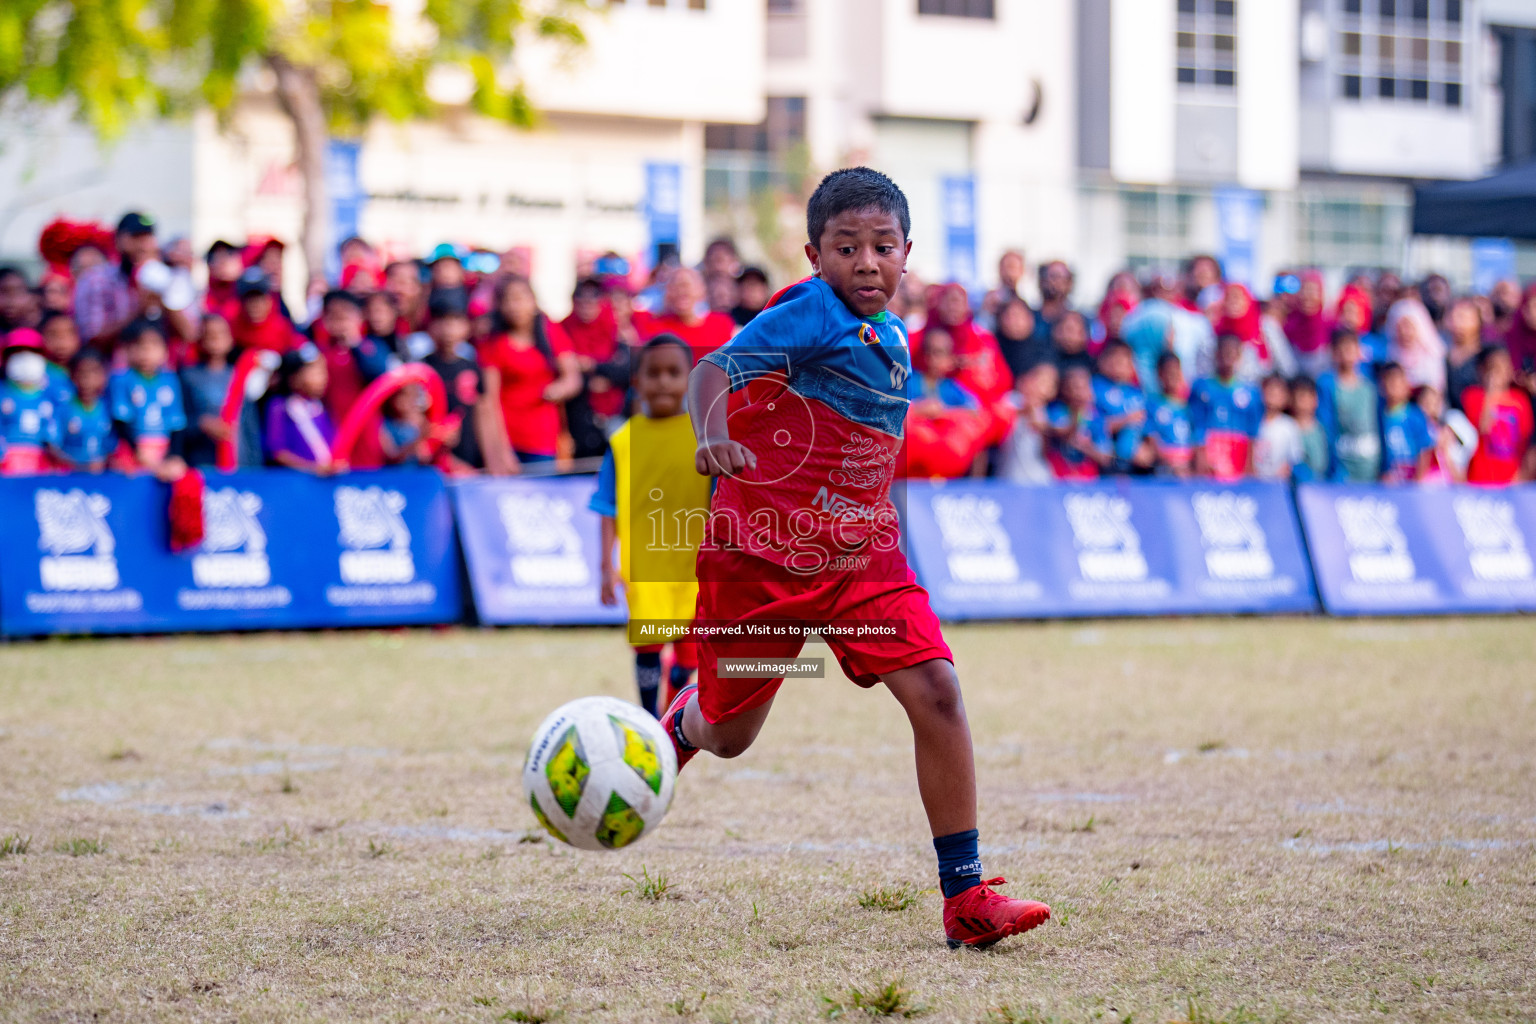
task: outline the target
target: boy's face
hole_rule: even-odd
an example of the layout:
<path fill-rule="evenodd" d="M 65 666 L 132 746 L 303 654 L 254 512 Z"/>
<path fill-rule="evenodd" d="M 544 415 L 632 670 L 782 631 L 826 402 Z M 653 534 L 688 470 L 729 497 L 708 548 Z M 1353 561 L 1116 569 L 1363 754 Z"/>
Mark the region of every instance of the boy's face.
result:
<path fill-rule="evenodd" d="M 650 416 L 658 418 L 676 415 L 681 409 L 691 368 L 689 359 L 680 346 L 669 344 L 645 351 L 641 358 L 638 391 Z"/>
<path fill-rule="evenodd" d="M 1061 384 L 1063 398 L 1069 406 L 1075 410 L 1086 408 L 1093 403 L 1093 395 L 1091 379 L 1086 369 L 1075 367 L 1066 373 Z"/>
<path fill-rule="evenodd" d="M 1236 371 L 1241 354 L 1242 342 L 1229 336 L 1218 342 L 1215 358 L 1215 366 L 1218 376 L 1223 379 L 1230 378 Z"/>
<path fill-rule="evenodd" d="M 42 331 L 44 353 L 53 362 L 60 365 L 67 364 L 78 352 L 80 348 L 79 336 L 74 323 L 70 318 L 61 316 L 51 318 Z"/>
<path fill-rule="evenodd" d="M 1102 371 L 1105 377 L 1116 383 L 1129 383 L 1134 375 L 1134 364 L 1130 352 L 1123 348 L 1115 347 L 1106 352 L 1102 361 Z"/>
<path fill-rule="evenodd" d="M 1309 388 L 1297 388 L 1293 392 L 1293 408 L 1296 413 L 1310 419 L 1316 412 L 1318 405 L 1318 399 L 1316 391 Z"/>
<path fill-rule="evenodd" d="M 439 353 L 451 354 L 457 346 L 467 339 L 469 332 L 469 321 L 466 315 L 449 314 L 434 318 L 429 326 L 429 333 L 433 339 Z"/>
<path fill-rule="evenodd" d="M 202 337 L 199 345 L 206 357 L 217 359 L 222 359 L 228 356 L 233 348 L 233 340 L 230 328 L 222 319 L 210 318 L 205 323 Z"/>
<path fill-rule="evenodd" d="M 166 342 L 158 332 L 149 329 L 137 338 L 127 349 L 127 361 L 132 368 L 144 376 L 150 376 L 160 371 L 164 366 L 167 355 Z"/>
<path fill-rule="evenodd" d="M 877 208 L 846 210 L 829 219 L 817 244 L 807 244 L 805 250 L 815 272 L 853 312 L 862 317 L 874 316 L 884 310 L 900 286 L 911 244 L 904 236 L 896 217 Z"/>
<path fill-rule="evenodd" d="M 955 371 L 956 363 L 954 355 L 952 338 L 945 332 L 931 328 L 925 332 L 922 344 L 924 358 L 929 374 L 936 377 L 948 377 Z"/>
<path fill-rule="evenodd" d="M 432 284 L 435 288 L 444 289 L 460 287 L 464 282 L 465 274 L 462 264 L 456 259 L 450 258 L 443 258 L 433 263 L 430 271 Z"/>
<path fill-rule="evenodd" d="M 1262 397 L 1266 411 L 1273 412 L 1284 412 L 1290 401 L 1290 390 L 1282 380 L 1269 380 L 1263 386 Z"/>
<path fill-rule="evenodd" d="M 1395 407 L 1405 404 L 1410 398 L 1411 390 L 1405 373 L 1399 369 L 1389 373 L 1383 374 L 1380 381 L 1382 395 L 1389 407 Z"/>
<path fill-rule="evenodd" d="M 247 318 L 255 325 L 264 322 L 272 310 L 274 304 L 271 294 L 263 292 L 257 292 L 244 296 L 241 301 L 243 310 Z"/>
<path fill-rule="evenodd" d="M 365 318 L 369 328 L 374 333 L 381 336 L 390 334 L 395 330 L 398 319 L 397 312 L 389 297 L 389 293 L 380 291 L 373 294 L 369 299 L 365 308 Z"/>
<path fill-rule="evenodd" d="M 575 293 L 573 300 L 573 312 L 582 323 L 593 323 L 601 313 L 601 293 L 595 289 L 585 288 Z"/>
<path fill-rule="evenodd" d="M 1341 371 L 1351 370 L 1357 367 L 1360 361 L 1360 348 L 1358 339 L 1352 336 L 1341 337 L 1333 347 L 1333 360 L 1335 368 Z"/>
<path fill-rule="evenodd" d="M 1418 393 L 1416 402 L 1420 409 L 1429 420 L 1436 422 L 1440 420 L 1444 411 L 1443 397 L 1434 387 L 1422 387 Z"/>
<path fill-rule="evenodd" d="M 1182 366 L 1179 362 L 1171 360 L 1158 367 L 1158 381 L 1163 394 L 1174 397 L 1181 397 L 1185 390 L 1185 385 Z"/>
<path fill-rule="evenodd" d="M 361 339 L 363 322 L 361 314 L 357 306 L 344 300 L 334 300 L 323 309 L 322 321 L 328 335 L 334 341 L 350 345 Z"/>
<path fill-rule="evenodd" d="M 1022 391 L 1032 404 L 1042 406 L 1049 404 L 1056 398 L 1059 384 L 1059 374 L 1054 363 L 1044 362 L 1031 369 L 1023 379 Z"/>
<path fill-rule="evenodd" d="M 85 359 L 78 363 L 73 374 L 73 382 L 82 402 L 88 404 L 99 398 L 105 389 L 107 378 L 105 367 L 95 359 Z"/>
<path fill-rule="evenodd" d="M 1075 354 L 1086 350 L 1088 337 L 1085 323 L 1080 315 L 1069 313 L 1058 321 L 1052 333 L 1052 341 L 1059 352 L 1066 354 Z"/>
<path fill-rule="evenodd" d="M 769 295 L 767 283 L 754 276 L 749 276 L 742 279 L 739 285 L 739 291 L 738 304 L 745 309 L 760 310 L 766 305 Z"/>

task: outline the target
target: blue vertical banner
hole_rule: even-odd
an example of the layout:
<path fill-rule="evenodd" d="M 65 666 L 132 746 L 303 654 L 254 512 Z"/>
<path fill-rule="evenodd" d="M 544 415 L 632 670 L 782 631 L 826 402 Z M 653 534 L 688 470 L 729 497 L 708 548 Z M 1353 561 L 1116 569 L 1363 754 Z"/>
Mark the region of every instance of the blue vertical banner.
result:
<path fill-rule="evenodd" d="M 335 262 L 336 266 L 327 268 L 334 276 L 339 273 L 339 245 L 344 239 L 360 234 L 360 223 L 365 197 L 360 178 L 359 168 L 361 145 L 358 141 L 331 139 L 327 145 L 324 161 L 326 188 L 331 208 L 331 235 L 328 248 L 328 262 Z"/>
<path fill-rule="evenodd" d="M 1473 290 L 1479 294 L 1487 294 L 1498 281 L 1508 279 L 1518 280 L 1516 268 L 1516 250 L 1513 242 L 1507 238 L 1475 238 L 1471 240 L 1472 274 Z"/>
<path fill-rule="evenodd" d="M 682 164 L 674 162 L 646 162 L 645 167 L 645 194 L 644 205 L 648 236 L 648 248 L 653 265 L 658 261 L 658 251 L 662 245 L 680 245 L 682 196 Z"/>
<path fill-rule="evenodd" d="M 1218 241 L 1218 256 L 1222 263 L 1226 280 L 1252 286 L 1258 271 L 1258 245 L 1262 230 L 1264 199 L 1262 193 L 1246 189 L 1229 187 L 1216 190 L 1214 194 Z"/>
<path fill-rule="evenodd" d="M 623 624 L 627 614 L 622 598 L 615 607 L 600 604 L 599 517 L 587 507 L 596 488 L 595 476 L 516 479 L 468 478 L 451 486 L 472 594 L 479 621 L 486 624 Z"/>
<path fill-rule="evenodd" d="M 963 285 L 970 291 L 978 287 L 976 186 L 974 174 L 941 177 L 941 201 L 945 238 L 945 271 L 947 278 Z"/>

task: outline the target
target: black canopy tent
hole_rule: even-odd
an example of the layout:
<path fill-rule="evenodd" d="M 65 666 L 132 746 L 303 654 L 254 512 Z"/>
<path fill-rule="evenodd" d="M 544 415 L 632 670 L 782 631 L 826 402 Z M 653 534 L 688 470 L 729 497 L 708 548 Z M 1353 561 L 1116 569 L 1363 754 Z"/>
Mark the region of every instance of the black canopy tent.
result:
<path fill-rule="evenodd" d="M 1414 189 L 1413 234 L 1536 239 L 1536 162 L 1530 162 L 1475 181 L 1442 183 Z"/>

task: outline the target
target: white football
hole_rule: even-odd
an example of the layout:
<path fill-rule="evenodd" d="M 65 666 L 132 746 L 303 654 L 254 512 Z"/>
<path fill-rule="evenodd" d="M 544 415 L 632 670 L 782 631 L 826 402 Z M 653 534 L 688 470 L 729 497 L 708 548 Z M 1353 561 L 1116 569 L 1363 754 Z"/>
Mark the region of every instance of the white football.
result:
<path fill-rule="evenodd" d="M 617 698 L 594 696 L 571 701 L 549 715 L 534 734 L 522 772 L 523 787 L 534 815 L 552 836 L 573 846 L 593 851 L 620 849 L 656 828 L 669 807 L 677 771 L 675 751 L 660 724 L 640 707 Z"/>

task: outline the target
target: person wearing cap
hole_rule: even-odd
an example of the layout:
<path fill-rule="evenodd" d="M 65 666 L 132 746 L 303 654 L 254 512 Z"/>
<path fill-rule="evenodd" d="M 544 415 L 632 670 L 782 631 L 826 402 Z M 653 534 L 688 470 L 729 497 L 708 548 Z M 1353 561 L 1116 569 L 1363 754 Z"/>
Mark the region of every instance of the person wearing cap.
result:
<path fill-rule="evenodd" d="M 178 296 L 182 289 L 170 268 L 160 262 L 153 218 L 133 211 L 120 219 L 114 239 L 120 260 L 101 264 L 82 274 L 75 288 L 74 316 L 83 342 L 88 345 L 111 348 L 126 325 L 140 318 L 164 319 L 166 329 L 183 338 L 193 338 L 198 333 L 192 295 Z"/>
<path fill-rule="evenodd" d="M 324 353 L 312 342 L 306 341 L 283 356 L 277 394 L 267 406 L 265 440 L 269 457 L 276 465 L 322 476 L 329 476 L 348 470 L 347 463 L 336 458 L 332 452 L 337 431 L 322 402 L 328 379 Z"/>
<path fill-rule="evenodd" d="M 108 385 L 108 407 L 119 435 L 127 443 L 132 465 L 158 472 L 175 460 L 180 462 L 182 434 L 187 425 L 180 380 L 167 369 L 168 344 L 164 334 L 155 322 L 140 319 L 124 327 L 119 335 L 126 352 L 128 368 L 113 375 Z"/>
<path fill-rule="evenodd" d="M 285 353 L 295 346 L 297 333 L 289 319 L 278 307 L 272 280 L 259 266 L 251 266 L 244 270 L 236 283 L 236 290 L 240 303 L 240 310 L 230 324 L 236 344 L 241 347 Z"/>
<path fill-rule="evenodd" d="M 56 443 L 57 431 L 56 418 L 57 406 L 48 393 L 47 361 L 42 352 L 41 336 L 32 328 L 19 328 L 7 334 L 3 352 L 5 381 L 0 386 L 0 445 L 4 446 L 0 460 L 0 473 L 7 476 L 40 473 L 47 469 L 46 450 Z"/>
<path fill-rule="evenodd" d="M 462 304 L 468 314 L 470 305 L 470 292 L 461 254 L 456 247 L 448 243 L 442 243 L 435 247 L 428 259 L 429 275 L 429 289 L 428 302 L 443 296 L 448 301 Z"/>
<path fill-rule="evenodd" d="M 750 265 L 743 267 L 736 279 L 737 287 L 737 299 L 729 314 L 738 327 L 745 326 L 765 307 L 771 295 L 769 280 L 765 271 L 760 267 Z"/>
<path fill-rule="evenodd" d="M 236 286 L 244 269 L 238 248 L 223 239 L 212 242 L 205 256 L 208 275 L 208 286 L 204 296 L 203 308 L 205 312 L 221 316 L 231 324 L 240 313 L 241 303 Z"/>

